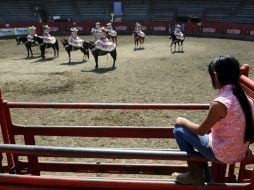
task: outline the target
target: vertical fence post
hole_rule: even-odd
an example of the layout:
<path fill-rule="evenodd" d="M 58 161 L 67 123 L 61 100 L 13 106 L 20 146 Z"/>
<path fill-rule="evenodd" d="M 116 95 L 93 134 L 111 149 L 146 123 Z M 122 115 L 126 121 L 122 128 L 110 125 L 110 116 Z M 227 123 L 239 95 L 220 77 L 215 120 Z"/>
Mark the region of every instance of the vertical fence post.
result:
<path fill-rule="evenodd" d="M 10 144 L 9 131 L 8 124 L 5 112 L 5 110 L 7 106 L 7 102 L 3 100 L 2 94 L 0 88 L 0 122 L 2 134 L 4 144 Z M 9 170 L 13 169 L 15 166 L 13 158 L 13 154 L 9 153 L 6 153 L 8 164 L 8 166 Z"/>

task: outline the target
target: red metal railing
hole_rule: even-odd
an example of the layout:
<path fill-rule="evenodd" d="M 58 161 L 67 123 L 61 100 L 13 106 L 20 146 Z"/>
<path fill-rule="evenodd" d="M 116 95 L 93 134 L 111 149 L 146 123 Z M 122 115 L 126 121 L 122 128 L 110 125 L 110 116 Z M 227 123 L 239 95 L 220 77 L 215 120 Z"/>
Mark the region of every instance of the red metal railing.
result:
<path fill-rule="evenodd" d="M 10 109 L 15 108 L 23 108 L 32 109 L 36 108 L 43 109 L 91 109 L 150 110 L 205 110 L 209 109 L 209 104 L 148 104 L 108 103 L 39 103 L 17 102 L 10 102 L 4 101 L 0 90 L 0 122 L 2 129 L 2 134 L 5 145 L 0 145 L 0 151 L 7 154 L 8 167 L 2 167 L 2 172 L 12 172 L 18 174 L 27 173 L 39 176 L 41 171 L 49 171 L 54 172 L 58 171 L 67 172 L 121 173 L 128 174 L 138 174 L 169 175 L 175 171 L 181 172 L 187 170 L 184 166 L 153 164 L 125 164 L 107 163 L 97 164 L 69 162 L 65 163 L 59 162 L 47 162 L 39 161 L 38 157 L 42 156 L 53 157 L 97 158 L 116 159 L 139 159 L 162 160 L 185 160 L 204 161 L 204 159 L 194 155 L 188 155 L 184 152 L 173 150 L 158 150 L 124 149 L 80 148 L 52 147 L 36 146 L 35 136 L 89 137 L 106 137 L 129 138 L 174 138 L 171 127 L 166 127 L 117 126 L 40 126 L 18 125 L 12 123 L 11 118 Z M 223 187 L 229 189 L 253 189 L 254 185 L 250 183 L 253 178 L 253 174 L 252 170 L 248 170 L 247 166 L 254 163 L 252 159 L 241 161 L 238 178 L 235 177 L 235 165 L 228 166 L 212 163 L 213 180 L 216 182 L 224 182 L 228 181 L 233 182 L 248 182 L 248 184 L 231 185 Z M 254 82 L 247 77 L 249 69 L 248 65 L 244 65 L 241 69 L 245 76 L 241 75 L 241 84 L 247 94 L 254 98 Z M 125 181 L 124 185 L 119 186 L 121 180 L 115 181 L 110 179 L 108 183 L 102 180 L 96 178 L 96 182 L 101 182 L 104 186 L 96 185 L 92 188 L 107 188 L 113 189 L 117 187 L 124 189 L 133 189 L 132 185 L 126 185 L 132 183 L 131 179 Z M 154 189 L 173 188 L 172 184 L 166 183 L 165 187 L 163 182 L 156 186 L 156 182 L 151 179 L 141 184 L 136 179 L 135 184 L 135 189 Z M 0 176 L 0 182 L 4 182 L 8 181 L 18 185 L 25 185 L 24 189 L 29 187 L 23 183 L 19 179 L 35 181 L 34 185 L 38 183 L 43 183 L 44 178 L 22 177 L 18 177 L 15 181 L 12 177 Z M 25 145 L 16 145 L 15 138 L 18 134 L 24 137 Z M 85 183 L 87 188 L 91 187 L 90 181 L 86 178 Z M 27 161 L 18 159 L 25 154 L 28 158 Z M 68 187 L 68 180 L 63 179 L 64 187 Z M 218 189 L 218 187 L 211 186 L 207 186 L 206 189 Z M 54 181 L 51 177 L 46 183 Z M 177 186 L 173 189 L 182 188 Z M 186 187 L 188 190 L 192 187 Z M 62 181 L 61 178 L 56 180 Z M 49 185 L 45 185 L 50 189 Z"/>

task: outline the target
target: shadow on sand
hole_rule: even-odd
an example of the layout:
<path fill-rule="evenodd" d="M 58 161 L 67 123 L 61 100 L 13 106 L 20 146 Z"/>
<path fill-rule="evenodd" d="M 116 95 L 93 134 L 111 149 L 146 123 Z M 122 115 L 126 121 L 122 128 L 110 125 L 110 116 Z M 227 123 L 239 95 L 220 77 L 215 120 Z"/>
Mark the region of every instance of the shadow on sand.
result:
<path fill-rule="evenodd" d="M 115 67 L 112 67 L 108 68 L 101 68 L 89 70 L 89 71 L 83 70 L 80 72 L 93 72 L 98 74 L 102 74 L 113 71 L 117 68 Z"/>
<path fill-rule="evenodd" d="M 72 62 L 68 63 L 70 62 L 64 63 L 60 63 L 60 65 L 76 65 L 88 62 L 84 60 L 85 61 L 78 61 Z"/>
<path fill-rule="evenodd" d="M 142 47 L 140 48 L 134 48 L 133 51 L 145 50 L 144 49 L 146 48 Z"/>

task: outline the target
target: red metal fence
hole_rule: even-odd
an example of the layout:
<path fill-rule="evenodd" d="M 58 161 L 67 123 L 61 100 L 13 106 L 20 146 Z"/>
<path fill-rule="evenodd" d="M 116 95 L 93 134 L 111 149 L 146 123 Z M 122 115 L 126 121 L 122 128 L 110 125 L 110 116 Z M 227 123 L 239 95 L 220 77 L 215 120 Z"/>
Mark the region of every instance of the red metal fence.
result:
<path fill-rule="evenodd" d="M 42 171 L 53 172 L 93 173 L 124 174 L 132 174 L 167 175 L 171 175 L 174 171 L 181 172 L 187 171 L 186 166 L 170 164 L 147 164 L 141 163 L 137 164 L 107 163 L 88 163 L 68 161 L 69 162 L 51 161 L 40 161 L 40 157 L 88 158 L 112 159 L 163 160 L 181 160 L 204 161 L 205 159 L 198 155 L 191 155 L 182 151 L 169 149 L 165 150 L 152 149 L 110 148 L 77 148 L 63 147 L 41 146 L 36 145 L 36 136 L 84 137 L 153 138 L 173 138 L 172 127 L 146 127 L 138 126 L 134 127 L 120 126 L 41 126 L 17 125 L 12 123 L 10 111 L 14 108 L 18 109 L 22 108 L 29 109 L 105 109 L 138 110 L 208 110 L 209 104 L 126 104 L 86 103 L 82 104 L 76 103 L 39 103 L 17 102 L 8 102 L 4 100 L 0 91 L 0 122 L 4 144 L 0 146 L 0 153 L 6 153 L 7 159 L 7 164 L 1 162 L 0 187 L 0 189 L 194 189 L 190 186 L 184 186 L 178 185 L 169 180 L 151 178 L 140 178 L 86 177 L 63 177 L 49 176 L 51 177 L 40 176 Z M 212 177 L 215 184 L 205 184 L 204 189 L 254 189 L 254 174 L 253 170 L 254 158 L 246 158 L 240 164 L 238 169 L 235 165 L 230 165 L 211 163 Z M 242 73 L 247 76 L 241 75 L 241 84 L 249 95 L 253 98 L 254 86 L 254 82 L 247 77 L 249 68 L 247 64 L 242 67 Z M 16 144 L 15 136 L 23 136 L 24 140 L 24 144 Z M 21 156 L 27 158 L 27 160 L 21 159 Z"/>

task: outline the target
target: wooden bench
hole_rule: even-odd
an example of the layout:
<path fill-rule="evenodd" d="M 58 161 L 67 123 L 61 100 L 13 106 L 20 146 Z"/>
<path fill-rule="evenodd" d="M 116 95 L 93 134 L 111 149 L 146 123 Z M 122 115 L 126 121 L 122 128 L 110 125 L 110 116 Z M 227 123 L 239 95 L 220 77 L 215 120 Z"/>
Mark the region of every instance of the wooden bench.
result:
<path fill-rule="evenodd" d="M 184 172 L 188 170 L 186 166 L 182 165 L 176 165 L 173 161 L 183 161 L 190 160 L 199 162 L 206 161 L 203 157 L 177 150 L 168 149 L 164 150 L 157 149 L 127 148 L 87 148 L 40 146 L 37 145 L 35 136 L 85 137 L 130 138 L 174 138 L 171 127 L 143 127 L 139 126 L 135 127 L 119 126 L 44 126 L 18 125 L 12 123 L 10 111 L 14 108 L 21 109 L 85 109 L 154 110 L 208 110 L 209 104 L 124 104 L 85 103 L 81 104 L 77 103 L 44 103 L 12 102 L 4 101 L 0 92 L 0 120 L 4 145 L 0 145 L 1 158 L 5 158 L 4 153 L 6 153 L 7 163 L 1 162 L 0 189 L 193 189 L 193 187 L 176 184 L 168 178 L 163 179 L 157 176 L 169 176 L 174 172 Z M 253 169 L 254 159 L 252 157 L 244 159 L 239 165 L 239 168 L 234 165 L 218 164 L 211 162 L 212 178 L 215 183 L 205 185 L 204 189 L 254 189 L 254 174 Z M 254 99 L 254 82 L 248 78 L 248 65 L 244 65 L 242 68 L 241 84 L 245 91 Z M 44 161 L 39 159 L 40 157 L 61 158 L 100 158 L 103 162 L 97 163 L 89 163 L 69 161 Z M 148 160 L 154 161 L 165 160 L 171 160 L 173 164 L 142 163 L 142 160 Z M 141 160 L 139 163 L 115 163 L 114 159 Z M 85 176 L 73 176 L 55 175 L 56 172 L 68 173 L 68 172 L 85 174 Z M 90 177 L 88 173 L 101 173 L 108 174 L 110 177 Z M 23 136 L 24 140 L 24 144 L 17 144 L 15 140 L 15 136 Z M 109 175 L 118 174 L 135 175 L 135 177 L 113 177 Z M 51 172 L 50 176 L 41 175 L 41 172 Z M 112 162 L 106 163 L 109 158 Z M 149 177 L 142 177 L 144 175 L 149 175 Z"/>

